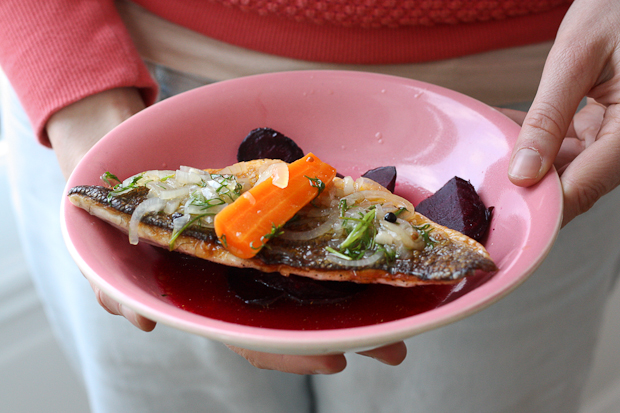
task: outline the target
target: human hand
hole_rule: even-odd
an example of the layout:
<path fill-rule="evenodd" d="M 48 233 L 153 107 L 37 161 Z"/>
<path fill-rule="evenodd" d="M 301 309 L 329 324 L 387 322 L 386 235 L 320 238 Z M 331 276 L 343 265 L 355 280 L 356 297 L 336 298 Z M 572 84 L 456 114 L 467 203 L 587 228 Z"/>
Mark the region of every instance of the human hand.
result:
<path fill-rule="evenodd" d="M 66 180 L 82 158 L 102 137 L 129 117 L 142 110 L 145 106 L 136 88 L 117 88 L 98 93 L 87 97 L 59 110 L 51 116 L 46 125 L 46 130 L 64 176 Z"/>
<path fill-rule="evenodd" d="M 251 364 L 256 367 L 261 369 L 276 370 L 289 373 L 300 374 L 332 374 L 337 373 L 345 369 L 347 362 L 344 354 L 318 355 L 285 355 L 268 353 L 245 349 L 229 345 L 229 348 L 246 359 Z M 399 365 L 405 358 L 407 351 L 406 346 L 403 341 L 377 348 L 372 350 L 360 352 L 357 354 L 373 358 L 382 363 L 393 366 Z"/>
<path fill-rule="evenodd" d="M 576 0 L 565 17 L 546 63 L 539 88 L 530 110 L 523 120 L 522 129 L 514 147 L 508 177 L 518 186 L 530 186 L 541 180 L 554 163 L 559 167 L 564 196 L 564 209 L 563 226 L 592 207 L 597 200 L 620 184 L 620 30 L 620 8 L 616 0 Z M 580 103 L 585 96 L 592 98 L 586 108 L 573 117 Z"/>
<path fill-rule="evenodd" d="M 77 164 L 93 145 L 99 141 L 103 136 L 131 116 L 144 108 L 144 103 L 137 90 L 133 88 L 119 88 L 106 91 L 87 97 L 60 110 L 51 116 L 45 127 L 64 176 L 67 179 Z M 135 326 L 145 331 L 151 331 L 155 327 L 155 323 L 113 300 L 91 283 L 93 290 L 100 305 L 110 313 L 124 316 Z"/>
<path fill-rule="evenodd" d="M 133 325 L 139 329 L 148 332 L 152 331 L 156 326 L 156 322 L 153 321 L 137 313 L 133 310 L 112 299 L 106 294 L 99 289 L 96 285 L 91 282 L 90 284 L 99 305 L 112 315 L 118 315 L 122 316 L 126 319 Z"/>

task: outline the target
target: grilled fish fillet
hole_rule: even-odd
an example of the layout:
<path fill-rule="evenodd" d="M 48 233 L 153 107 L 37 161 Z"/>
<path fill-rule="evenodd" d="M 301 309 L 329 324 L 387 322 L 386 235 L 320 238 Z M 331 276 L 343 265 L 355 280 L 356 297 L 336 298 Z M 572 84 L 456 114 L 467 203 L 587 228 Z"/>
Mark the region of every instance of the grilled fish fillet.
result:
<path fill-rule="evenodd" d="M 360 283 L 379 283 L 406 287 L 422 284 L 453 283 L 477 271 L 492 272 L 498 269 L 480 243 L 458 232 L 436 224 L 415 211 L 409 202 L 393 194 L 375 182 L 362 178 L 355 181 L 348 177 L 343 179 L 336 178 L 316 200 L 298 215 L 302 218 L 288 224 L 281 235 L 270 238 L 267 244 L 253 259 L 241 259 L 229 252 L 219 241 L 211 225 L 199 220 L 180 231 L 174 221 L 184 215 L 190 217 L 187 195 L 175 210 L 161 211 L 144 214 L 133 228 L 134 236 L 151 244 L 229 266 L 252 268 L 265 272 L 278 272 L 284 275 L 294 274 L 320 280 L 349 281 Z M 76 206 L 126 232 L 130 232 L 132 215 L 145 200 L 153 197 L 153 191 L 160 189 L 153 185 L 153 179 L 140 175 L 141 179 L 126 180 L 119 190 L 101 186 L 76 186 L 69 191 L 69 200 Z M 348 223 L 360 221 L 353 215 L 344 216 L 343 199 L 348 200 L 347 213 L 361 215 L 370 211 L 399 213 L 397 223 L 383 222 L 383 215 L 375 217 L 373 221 L 374 250 L 370 250 L 360 259 L 350 259 L 334 250 L 348 233 L 341 228 Z M 206 170 L 207 176 L 228 184 L 233 177 L 239 195 L 262 178 L 272 165 L 278 165 L 281 161 L 259 160 L 236 164 L 228 168 Z M 158 172 L 160 186 L 167 185 L 174 171 Z M 310 240 L 304 235 L 316 233 Z M 163 192 L 177 190 L 168 188 Z M 190 172 L 198 170 L 185 168 Z"/>

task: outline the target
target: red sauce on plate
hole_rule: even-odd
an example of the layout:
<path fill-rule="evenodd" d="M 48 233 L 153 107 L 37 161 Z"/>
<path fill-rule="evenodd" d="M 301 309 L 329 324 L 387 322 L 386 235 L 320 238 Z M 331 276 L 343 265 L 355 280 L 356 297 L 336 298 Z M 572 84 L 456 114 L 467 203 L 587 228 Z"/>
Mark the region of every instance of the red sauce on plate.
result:
<path fill-rule="evenodd" d="M 162 250 L 157 252 L 153 267 L 153 272 L 162 300 L 190 312 L 214 319 L 256 327 L 295 330 L 313 330 L 347 328 L 369 325 L 400 319 L 431 310 L 462 295 L 487 279 L 487 277 L 474 277 L 458 288 L 453 285 L 439 285 L 405 288 L 382 285 L 372 285 L 352 297 L 340 302 L 324 304 L 302 304 L 289 300 L 280 300 L 266 306 L 247 304 L 240 299 L 229 289 L 224 266 L 176 253 L 172 253 Z"/>

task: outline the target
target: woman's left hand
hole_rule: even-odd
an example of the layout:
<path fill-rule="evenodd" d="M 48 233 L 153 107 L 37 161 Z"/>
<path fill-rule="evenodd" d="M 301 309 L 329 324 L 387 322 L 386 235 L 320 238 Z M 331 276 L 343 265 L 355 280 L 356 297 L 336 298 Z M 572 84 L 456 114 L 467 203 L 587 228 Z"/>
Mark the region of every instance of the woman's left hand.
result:
<path fill-rule="evenodd" d="M 577 166 L 571 166 L 574 161 L 582 161 L 579 158 L 586 150 L 597 141 L 598 135 L 603 123 L 607 108 L 605 106 L 598 103 L 593 99 L 588 99 L 586 105 L 574 116 L 553 163 L 560 177 L 563 187 L 572 185 L 568 180 L 572 179 L 570 168 L 574 168 Z M 519 124 L 522 125 L 528 113 L 514 110 L 500 108 L 497 109 Z M 565 225 L 577 215 L 572 215 L 568 219 L 567 212 L 567 205 L 565 205 L 564 220 L 562 225 Z M 583 172 L 579 169 L 571 173 Z M 565 193 L 565 203 L 571 201 L 567 201 L 566 192 Z M 568 208 L 577 209 L 577 205 Z M 592 204 L 600 197 L 592 200 Z M 565 176 L 568 169 L 569 175 Z"/>
<path fill-rule="evenodd" d="M 564 195 L 564 212 L 563 225 L 590 209 L 601 197 L 620 185 L 620 29 L 620 6 L 616 0 L 576 0 L 565 17 L 546 63 L 539 88 L 530 110 L 524 118 L 511 113 L 523 126 L 515 145 L 508 173 L 512 182 L 520 186 L 530 186 L 538 182 L 554 164 L 559 168 Z M 580 103 L 587 95 L 590 99 L 587 106 L 576 115 L 576 111 Z"/>

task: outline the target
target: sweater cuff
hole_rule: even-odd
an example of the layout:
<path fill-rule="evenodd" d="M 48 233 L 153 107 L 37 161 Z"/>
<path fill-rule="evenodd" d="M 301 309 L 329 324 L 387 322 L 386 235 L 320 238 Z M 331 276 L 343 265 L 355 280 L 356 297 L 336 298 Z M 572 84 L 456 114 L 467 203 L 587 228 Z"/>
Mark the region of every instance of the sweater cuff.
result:
<path fill-rule="evenodd" d="M 85 97 L 110 89 L 120 87 L 137 87 L 147 106 L 156 100 L 158 88 L 134 46 L 112 0 L 101 1 L 91 0 L 76 2 L 68 0 L 50 0 L 43 2 L 35 0 L 0 2 L 0 20 L 4 22 L 0 27 L 0 64 L 16 92 L 29 117 L 36 135 L 42 144 L 49 147 L 50 143 L 45 130 L 46 123 L 55 112 Z"/>

